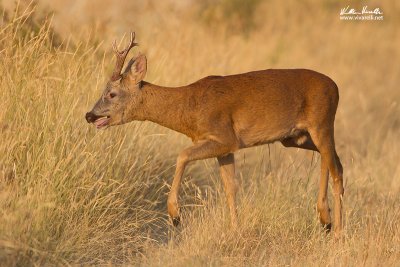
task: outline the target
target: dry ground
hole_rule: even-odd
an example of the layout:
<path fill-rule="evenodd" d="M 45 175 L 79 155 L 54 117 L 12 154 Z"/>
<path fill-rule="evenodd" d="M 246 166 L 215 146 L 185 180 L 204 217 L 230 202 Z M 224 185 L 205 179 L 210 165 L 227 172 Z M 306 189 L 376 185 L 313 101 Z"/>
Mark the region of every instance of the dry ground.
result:
<path fill-rule="evenodd" d="M 400 87 L 400 4 L 394 1 L 376 1 L 368 4 L 383 8 L 385 19 L 380 22 L 346 22 L 338 20 L 341 4 L 334 1 L 299 1 L 283 5 L 280 0 L 261 1 L 254 12 L 254 24 L 240 23 L 217 10 L 215 14 L 209 11 L 210 6 L 194 7 L 195 1 L 177 5 L 167 1 L 161 7 L 151 0 L 145 5 L 103 8 L 104 0 L 96 6 L 71 4 L 68 10 L 63 1 L 56 1 L 54 21 L 36 24 L 30 11 L 21 7 L 17 13 L 8 12 L 2 19 L 0 37 L 0 265 L 9 266 L 50 265 L 75 265 L 214 266 L 222 265 L 233 266 L 399 266 L 400 262 Z M 154 124 L 136 122 L 98 132 L 84 122 L 84 115 L 99 95 L 113 65 L 108 39 L 134 27 L 142 50 L 149 60 L 147 81 L 170 86 L 182 85 L 211 74 L 230 74 L 265 68 L 310 68 L 327 74 L 337 82 L 341 96 L 336 122 L 337 150 L 342 159 L 345 172 L 345 225 L 343 241 L 336 242 L 320 228 L 315 207 L 319 174 L 319 155 L 275 144 L 240 151 L 237 156 L 239 181 L 241 185 L 239 200 L 240 228 L 233 233 L 229 227 L 229 217 L 215 159 L 192 164 L 186 173 L 181 198 L 183 209 L 183 224 L 176 229 L 169 225 L 166 210 L 166 197 L 174 169 L 175 157 L 190 142 L 187 138 Z M 72 22 L 88 26 L 77 28 Z M 360 5 L 356 0 L 349 4 Z"/>

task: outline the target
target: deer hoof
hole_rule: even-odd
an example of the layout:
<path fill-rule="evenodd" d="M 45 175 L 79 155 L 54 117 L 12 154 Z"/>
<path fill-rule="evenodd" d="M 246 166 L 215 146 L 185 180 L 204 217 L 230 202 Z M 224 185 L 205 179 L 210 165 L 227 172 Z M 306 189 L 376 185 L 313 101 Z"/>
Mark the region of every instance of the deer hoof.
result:
<path fill-rule="evenodd" d="M 172 217 L 172 223 L 174 227 L 177 227 L 180 223 L 180 217 L 179 216 L 177 217 Z"/>
<path fill-rule="evenodd" d="M 323 224 L 322 226 L 325 232 L 328 233 L 330 232 L 332 228 L 332 224 L 330 223 L 326 224 Z"/>

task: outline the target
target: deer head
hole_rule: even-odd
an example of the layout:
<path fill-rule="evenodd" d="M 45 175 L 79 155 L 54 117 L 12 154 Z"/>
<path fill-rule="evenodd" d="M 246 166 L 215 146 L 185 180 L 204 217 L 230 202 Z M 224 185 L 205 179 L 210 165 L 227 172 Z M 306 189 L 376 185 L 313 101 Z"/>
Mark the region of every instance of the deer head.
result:
<path fill-rule="evenodd" d="M 135 37 L 135 33 L 132 32 L 130 36 L 130 41 L 128 46 L 120 52 L 117 47 L 116 40 L 113 44 L 113 49 L 116 56 L 116 64 L 113 73 L 100 98 L 96 103 L 91 111 L 87 113 L 85 117 L 88 123 L 94 123 L 98 129 L 114 125 L 124 124 L 133 120 L 132 115 L 140 102 L 141 96 L 141 84 L 147 69 L 147 62 L 146 58 L 143 54 L 139 54 L 136 58 L 131 59 L 123 73 L 121 73 L 125 60 L 131 48 L 138 45 L 134 41 Z"/>

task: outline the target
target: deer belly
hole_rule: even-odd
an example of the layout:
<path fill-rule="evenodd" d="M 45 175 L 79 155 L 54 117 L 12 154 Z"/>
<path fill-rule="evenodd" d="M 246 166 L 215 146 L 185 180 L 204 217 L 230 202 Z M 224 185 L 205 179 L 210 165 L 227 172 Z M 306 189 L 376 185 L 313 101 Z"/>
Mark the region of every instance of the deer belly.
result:
<path fill-rule="evenodd" d="M 285 125 L 257 125 L 247 125 L 247 127 L 242 127 L 235 129 L 236 135 L 240 143 L 240 148 L 250 147 L 265 144 L 275 142 L 291 136 L 295 136 L 300 130 L 293 126 Z M 278 126 L 280 127 L 273 127 Z"/>

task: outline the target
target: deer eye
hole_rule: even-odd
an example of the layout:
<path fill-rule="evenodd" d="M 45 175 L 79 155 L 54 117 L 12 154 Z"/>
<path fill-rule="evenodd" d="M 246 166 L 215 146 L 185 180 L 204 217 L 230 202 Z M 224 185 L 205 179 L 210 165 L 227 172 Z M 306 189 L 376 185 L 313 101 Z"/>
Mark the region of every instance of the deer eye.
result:
<path fill-rule="evenodd" d="M 115 93 L 110 93 L 110 98 L 113 98 L 117 95 Z"/>

